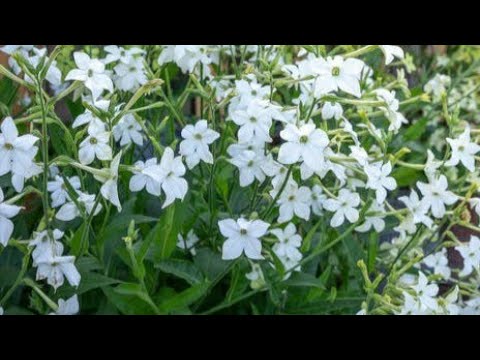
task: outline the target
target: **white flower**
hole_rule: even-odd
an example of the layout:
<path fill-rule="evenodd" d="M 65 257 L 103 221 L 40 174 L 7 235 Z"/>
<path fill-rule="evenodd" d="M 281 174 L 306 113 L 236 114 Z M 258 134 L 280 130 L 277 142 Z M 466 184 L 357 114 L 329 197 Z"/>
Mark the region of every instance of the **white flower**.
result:
<path fill-rule="evenodd" d="M 144 50 L 137 47 L 134 47 L 126 49 L 123 47 L 119 47 L 115 45 L 104 46 L 104 50 L 108 53 L 105 59 L 103 60 L 104 64 L 111 64 L 109 63 L 120 61 L 121 63 L 128 64 L 131 58 L 139 54 L 143 54 Z"/>
<path fill-rule="evenodd" d="M 474 155 L 480 151 L 480 147 L 478 144 L 471 142 L 470 135 L 470 128 L 471 127 L 467 126 L 462 134 L 456 139 L 447 138 L 446 140 L 450 145 L 452 151 L 451 158 L 444 164 L 447 166 L 456 166 L 460 162 L 472 173 L 475 169 L 475 159 Z"/>
<path fill-rule="evenodd" d="M 357 97 L 361 97 L 360 80 L 362 70 L 365 64 L 360 60 L 352 58 L 345 60 L 340 56 L 335 56 L 334 58 L 328 57 L 325 59 L 319 57 L 313 65 L 313 70 L 318 76 L 315 85 L 315 97 L 320 97 L 328 93 L 340 90 Z"/>
<path fill-rule="evenodd" d="M 98 174 L 94 175 L 95 179 L 99 181 L 103 184 L 100 189 L 100 191 L 103 197 L 117 207 L 119 213 L 122 209 L 122 207 L 119 199 L 118 190 L 118 173 L 122 152 L 120 151 L 115 157 L 112 161 L 109 168 L 102 170 L 104 174 L 100 175 Z"/>
<path fill-rule="evenodd" d="M 459 275 L 462 276 L 467 276 L 471 274 L 475 270 L 479 271 L 480 263 L 480 239 L 475 236 L 471 236 L 469 243 L 463 243 L 459 246 L 455 247 L 455 248 L 461 255 L 463 259 L 463 268 Z"/>
<path fill-rule="evenodd" d="M 131 57 L 127 63 L 120 62 L 114 67 L 115 75 L 114 79 L 116 87 L 120 90 L 133 92 L 137 90 L 140 86 L 144 85 L 148 80 L 146 75 L 144 66 L 142 58 L 137 58 Z"/>
<path fill-rule="evenodd" d="M 161 196 L 161 182 L 156 180 L 152 176 L 145 174 L 145 169 L 156 166 L 158 169 L 157 158 L 151 158 L 145 162 L 139 161 L 135 163 L 135 170 L 133 175 L 130 180 L 129 187 L 130 191 L 134 192 L 138 192 L 145 188 L 146 188 L 147 192 L 155 196 Z"/>
<path fill-rule="evenodd" d="M 70 71 L 64 80 L 75 80 L 84 82 L 85 86 L 92 92 L 93 99 L 97 99 L 101 95 L 104 90 L 108 90 L 110 93 L 113 92 L 113 83 L 109 76 L 105 72 L 105 65 L 100 61 L 96 59 L 91 59 L 87 54 L 80 52 L 74 52 L 74 58 L 77 68 Z"/>
<path fill-rule="evenodd" d="M 62 177 L 56 174 L 54 181 L 49 181 L 47 185 L 47 189 L 51 194 L 52 201 L 51 205 L 54 209 L 64 204 L 69 198 L 66 186 Z M 68 181 L 74 190 L 79 190 L 81 185 L 80 180 L 78 176 L 75 176 L 68 178 Z"/>
<path fill-rule="evenodd" d="M 48 259 L 53 256 L 58 256 L 62 255 L 64 248 L 62 243 L 58 241 L 64 236 L 63 232 L 55 228 L 51 233 L 53 235 L 53 239 L 50 235 L 50 232 L 46 230 L 36 233 L 32 241 L 28 245 L 29 247 L 36 246 L 32 253 L 33 265 L 36 266 L 36 264 L 42 261 L 42 259 Z"/>
<path fill-rule="evenodd" d="M 112 132 L 116 141 L 120 141 L 120 145 L 123 146 L 131 144 L 132 142 L 139 146 L 143 146 L 142 127 L 135 118 L 133 114 L 127 114 L 122 117 L 118 123 L 113 127 Z"/>
<path fill-rule="evenodd" d="M 57 66 L 57 61 L 52 61 L 45 75 L 45 79 L 53 86 L 57 86 L 61 85 L 62 81 L 62 74 L 60 70 Z M 36 54 L 25 59 L 35 68 L 37 68 L 39 64 L 41 59 L 46 55 L 47 49 L 46 48 L 40 49 L 34 48 L 33 51 Z M 33 80 L 25 73 L 25 80 L 30 83 L 33 83 Z M 48 61 L 48 57 L 45 60 L 46 63 Z"/>
<path fill-rule="evenodd" d="M 35 163 L 33 161 L 30 165 L 30 167 L 26 168 L 24 173 L 18 173 L 12 172 L 12 174 L 11 181 L 14 188 L 18 193 L 22 192 L 24 187 L 25 181 L 42 173 L 43 172 L 43 168 Z"/>
<path fill-rule="evenodd" d="M 355 228 L 356 231 L 364 233 L 365 232 L 370 231 L 370 229 L 374 228 L 376 232 L 380 234 L 385 228 L 385 221 L 383 220 L 384 216 L 383 214 L 385 211 L 384 205 L 373 202 L 366 214 L 365 221 L 362 225 Z"/>
<path fill-rule="evenodd" d="M 414 224 L 422 223 L 430 229 L 434 221 L 430 217 L 426 216 L 429 209 L 429 205 L 428 202 L 420 201 L 419 197 L 415 190 L 412 189 L 409 197 L 403 196 L 399 198 L 399 201 L 403 202 L 411 214 L 412 218 Z"/>
<path fill-rule="evenodd" d="M 310 208 L 312 200 L 311 190 L 305 186 L 299 187 L 294 181 L 290 181 L 285 187 L 278 201 L 279 209 L 279 215 L 278 222 L 283 223 L 291 220 L 295 215 L 303 219 L 308 221 L 310 217 Z"/>
<path fill-rule="evenodd" d="M 441 100 L 442 94 L 446 92 L 446 87 L 450 86 L 451 80 L 450 76 L 440 74 L 436 74 L 434 78 L 429 81 L 424 87 L 424 91 L 429 94 L 433 94 L 433 98 L 436 102 L 437 101 Z"/>
<path fill-rule="evenodd" d="M 332 227 L 337 227 L 343 224 L 346 218 L 349 222 L 354 223 L 358 221 L 359 217 L 359 211 L 355 208 L 360 205 L 360 196 L 356 193 L 352 192 L 347 189 L 341 189 L 336 199 L 329 199 L 325 201 L 323 207 L 327 210 L 335 213 L 330 222 Z"/>
<path fill-rule="evenodd" d="M 319 185 L 314 185 L 312 188 L 311 192 L 312 200 L 312 210 L 314 214 L 319 215 L 323 215 L 323 205 L 327 198 L 322 189 Z"/>
<path fill-rule="evenodd" d="M 87 108 L 84 113 L 78 116 L 75 120 L 72 125 L 73 128 L 76 128 L 86 124 L 90 127 L 94 127 L 98 128 L 98 131 L 105 131 L 105 123 L 89 110 Z M 110 104 L 110 100 L 95 100 L 91 105 L 103 111 L 108 111 Z"/>
<path fill-rule="evenodd" d="M 431 310 L 435 311 L 438 307 L 437 301 L 436 301 L 435 297 L 438 293 L 439 289 L 436 284 L 429 284 L 427 277 L 420 271 L 417 284 L 411 287 L 416 293 L 417 298 L 420 304 L 420 309 L 424 311 L 427 310 Z"/>
<path fill-rule="evenodd" d="M 58 220 L 66 222 L 71 221 L 78 217 L 82 215 L 81 211 L 73 201 L 69 201 L 62 205 L 55 217 Z M 90 215 L 95 205 L 95 195 L 91 195 L 79 192 L 79 197 L 75 200 L 85 209 L 86 215 Z M 94 216 L 96 216 L 102 209 L 102 204 L 98 203 L 95 209 Z"/>
<path fill-rule="evenodd" d="M 59 298 L 58 304 L 58 308 L 55 312 L 48 314 L 51 315 L 60 315 L 64 316 L 73 315 L 77 314 L 79 311 L 79 307 L 78 298 L 76 294 L 66 300 L 60 299 Z"/>
<path fill-rule="evenodd" d="M 209 149 L 209 145 L 219 138 L 220 136 L 217 132 L 208 128 L 208 124 L 206 120 L 200 120 L 194 125 L 188 125 L 183 129 L 181 133 L 183 140 L 180 144 L 180 154 L 185 157 L 186 163 L 189 169 L 194 168 L 201 161 L 211 164 L 213 164 L 213 156 Z"/>
<path fill-rule="evenodd" d="M 4 193 L 0 187 L 0 244 L 6 247 L 14 229 L 14 224 L 10 219 L 18 214 L 22 208 L 17 206 L 11 205 L 4 203 Z"/>
<path fill-rule="evenodd" d="M 470 206 L 471 206 L 479 217 L 480 217 L 480 198 L 471 198 L 469 201 Z"/>
<path fill-rule="evenodd" d="M 159 165 L 147 167 L 143 171 L 144 174 L 152 177 L 156 181 L 161 183 L 162 188 L 166 195 L 166 200 L 162 208 L 165 208 L 171 204 L 177 199 L 183 200 L 188 190 L 188 183 L 183 177 L 187 171 L 182 161 L 181 156 L 175 157 L 172 149 L 168 147 L 165 150 Z"/>
<path fill-rule="evenodd" d="M 280 132 L 281 138 L 288 142 L 282 144 L 279 150 L 278 161 L 286 165 L 294 164 L 300 161 L 304 161 L 308 167 L 315 171 L 320 171 L 324 160 L 324 149 L 328 146 L 329 142 L 328 136 L 323 130 L 317 129 L 313 123 L 308 123 L 298 127 L 291 124 L 287 124 L 285 129 Z"/>
<path fill-rule="evenodd" d="M 235 82 L 236 90 L 240 99 L 240 106 L 246 106 L 252 102 L 256 99 L 263 99 L 270 94 L 270 86 L 263 86 L 255 81 L 237 80 Z"/>
<path fill-rule="evenodd" d="M 4 310 L 1 306 L 0 309 L 0 316 L 4 315 Z"/>
<path fill-rule="evenodd" d="M 269 231 L 276 236 L 279 241 L 273 246 L 273 250 L 278 257 L 287 257 L 291 259 L 296 259 L 298 262 L 302 257 L 302 255 L 298 249 L 301 245 L 302 239 L 298 234 L 294 224 L 289 223 L 284 230 L 280 229 L 274 229 Z"/>
<path fill-rule="evenodd" d="M 427 150 L 427 161 L 425 165 L 424 172 L 428 179 L 435 178 L 437 173 L 437 169 L 441 167 L 442 166 L 442 162 L 438 160 L 436 160 L 434 155 L 432 151 L 431 150 Z"/>
<path fill-rule="evenodd" d="M 272 125 L 272 120 L 271 113 L 257 101 L 252 101 L 245 110 L 237 110 L 230 114 L 231 118 L 240 128 L 238 132 L 238 136 L 239 142 L 271 142 L 272 140 L 269 134 L 270 128 Z"/>
<path fill-rule="evenodd" d="M 349 146 L 351 153 L 350 152 L 350 157 L 355 160 L 361 165 L 364 167 L 368 164 L 369 160 L 369 156 L 368 154 L 364 148 L 358 145 L 354 146 L 352 145 L 350 146 Z"/>
<path fill-rule="evenodd" d="M 448 184 L 446 176 L 442 175 L 436 179 L 431 178 L 429 183 L 417 182 L 417 186 L 421 192 L 424 197 L 422 200 L 428 204 L 428 208 L 431 208 L 433 216 L 437 218 L 442 218 L 446 212 L 445 205 L 453 205 L 457 200 L 457 196 L 453 193 L 448 190 Z"/>
<path fill-rule="evenodd" d="M 258 289 L 262 288 L 265 284 L 265 280 L 264 277 L 263 272 L 259 264 L 252 263 L 252 271 L 244 275 L 251 282 L 250 285 L 252 289 Z"/>
<path fill-rule="evenodd" d="M 34 145 L 39 139 L 39 138 L 29 134 L 20 136 L 13 120 L 11 117 L 7 117 L 2 121 L 0 128 L 0 177 L 10 172 L 17 174 L 24 177 L 28 174 L 29 170 L 38 151 L 38 147 Z"/>
<path fill-rule="evenodd" d="M 401 59 L 405 58 L 404 57 L 404 52 L 402 48 L 398 46 L 390 45 L 379 45 L 380 50 L 381 49 L 385 56 L 385 64 L 388 65 L 394 60 L 394 57 Z"/>
<path fill-rule="evenodd" d="M 259 239 L 266 234 L 270 224 L 267 223 L 260 220 L 249 221 L 243 218 L 241 218 L 236 221 L 229 219 L 218 221 L 219 228 L 222 235 L 227 238 L 222 247 L 222 260 L 232 260 L 238 258 L 244 253 L 249 258 L 255 260 L 260 260 L 264 257 L 261 255 L 262 245 Z"/>
<path fill-rule="evenodd" d="M 337 120 L 341 119 L 343 115 L 343 109 L 341 105 L 339 103 L 325 102 L 324 106 L 322 108 L 322 117 L 326 120 L 332 119 L 333 117 L 336 121 Z"/>
<path fill-rule="evenodd" d="M 451 274 L 451 270 L 448 264 L 447 251 L 445 247 L 441 250 L 424 258 L 423 263 L 427 266 L 433 269 L 434 274 L 442 275 L 443 279 L 448 280 Z"/>
<path fill-rule="evenodd" d="M 36 263 L 37 267 L 36 280 L 40 280 L 47 279 L 48 284 L 54 287 L 55 290 L 62 286 L 64 282 L 65 277 L 71 286 L 78 287 L 81 277 L 74 264 L 75 258 L 74 256 L 54 256 L 50 255 L 43 258 Z"/>
<path fill-rule="evenodd" d="M 376 201 L 380 204 L 384 202 L 387 196 L 387 190 L 391 191 L 395 189 L 397 185 L 395 179 L 389 176 L 392 170 L 391 164 L 392 163 L 388 162 L 384 164 L 378 163 L 371 165 L 367 165 L 363 168 L 368 178 L 366 188 L 375 190 L 376 194 Z"/>
<path fill-rule="evenodd" d="M 198 236 L 194 233 L 193 228 L 192 231 L 191 229 L 185 238 L 184 238 L 182 234 L 178 234 L 177 246 L 181 249 L 190 251 L 190 253 L 194 256 L 196 255 L 196 251 L 195 246 L 199 241 L 200 240 Z"/>
<path fill-rule="evenodd" d="M 95 159 L 95 157 L 103 161 L 107 161 L 112 159 L 112 150 L 110 146 L 109 147 L 110 132 L 105 131 L 96 127 L 89 127 L 88 132 L 89 136 L 81 142 L 79 152 L 79 159 L 82 164 L 87 165 L 91 164 Z"/>
<path fill-rule="evenodd" d="M 425 311 L 422 311 L 420 301 L 414 297 L 407 292 L 403 291 L 404 302 L 401 311 L 396 314 L 401 315 L 420 315 L 425 314 Z"/>
<path fill-rule="evenodd" d="M 265 174 L 262 169 L 262 165 L 264 158 L 261 154 L 256 152 L 247 150 L 240 153 L 228 161 L 239 169 L 240 186 L 245 187 L 253 183 L 256 178 L 259 182 L 263 182 L 265 179 Z"/>

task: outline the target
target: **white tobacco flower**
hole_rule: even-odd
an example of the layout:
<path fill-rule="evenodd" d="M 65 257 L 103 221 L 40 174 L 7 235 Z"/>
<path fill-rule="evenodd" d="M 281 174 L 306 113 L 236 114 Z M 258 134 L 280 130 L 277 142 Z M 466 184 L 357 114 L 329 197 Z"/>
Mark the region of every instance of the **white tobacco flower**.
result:
<path fill-rule="evenodd" d="M 429 284 L 428 278 L 420 271 L 417 284 L 411 287 L 416 293 L 417 298 L 420 304 L 420 309 L 424 311 L 427 310 L 433 310 L 433 311 L 437 310 L 438 306 L 437 302 L 435 297 L 437 296 L 439 289 L 436 284 Z"/>
<path fill-rule="evenodd" d="M 19 136 L 15 123 L 11 117 L 7 117 L 2 121 L 0 128 L 0 177 L 10 172 L 26 177 L 29 172 L 29 168 L 32 166 L 34 158 L 38 151 L 38 147 L 34 144 L 40 139 L 30 134 Z"/>
<path fill-rule="evenodd" d="M 295 215 L 307 221 L 308 221 L 310 217 L 312 197 L 310 189 L 304 186 L 300 187 L 293 181 L 290 181 L 285 187 L 278 201 L 279 209 L 279 215 L 278 222 L 283 223 L 292 220 Z"/>
<path fill-rule="evenodd" d="M 395 179 L 389 176 L 392 170 L 391 162 L 388 162 L 384 164 L 379 163 L 371 165 L 367 165 L 363 168 L 368 178 L 366 188 L 375 190 L 376 196 L 376 201 L 380 204 L 384 202 L 387 196 L 387 190 L 391 191 L 396 189 L 397 185 Z"/>
<path fill-rule="evenodd" d="M 392 45 L 379 45 L 380 50 L 381 49 L 385 56 L 385 64 L 388 65 L 396 58 L 403 59 L 404 57 L 404 52 L 402 48 L 398 46 Z"/>
<path fill-rule="evenodd" d="M 261 254 L 262 246 L 260 238 L 266 234 L 270 225 L 267 223 L 260 220 L 249 221 L 243 218 L 241 218 L 236 221 L 229 219 L 218 221 L 219 228 L 222 235 L 227 238 L 222 247 L 222 260 L 232 260 L 238 258 L 244 253 L 249 258 L 253 260 L 260 260 L 264 258 Z"/>
<path fill-rule="evenodd" d="M 50 205 L 54 208 L 61 206 L 69 199 L 69 195 L 64 180 L 60 175 L 56 175 L 54 181 L 49 181 L 47 185 L 47 189 L 51 194 L 52 201 Z M 68 177 L 68 182 L 74 190 L 79 190 L 81 186 L 80 180 L 78 176 Z"/>
<path fill-rule="evenodd" d="M 144 59 L 140 58 L 130 57 L 127 63 L 119 62 L 114 68 L 115 75 L 114 76 L 114 81 L 116 86 L 119 90 L 126 91 L 134 92 L 137 90 L 148 81 L 145 70 L 143 60 Z"/>
<path fill-rule="evenodd" d="M 80 311 L 79 306 L 78 297 L 76 294 L 66 300 L 60 299 L 59 298 L 58 305 L 58 309 L 54 312 L 53 312 L 48 315 L 55 315 L 68 316 L 75 315 Z"/>
<path fill-rule="evenodd" d="M 252 271 L 244 275 L 249 281 L 250 279 L 250 287 L 255 290 L 261 288 L 265 286 L 265 280 L 263 272 L 259 264 L 252 263 Z"/>
<path fill-rule="evenodd" d="M 265 174 L 262 169 L 262 165 L 264 158 L 264 156 L 256 152 L 247 150 L 240 153 L 236 156 L 229 160 L 229 162 L 236 166 L 239 170 L 240 187 L 245 187 L 251 185 L 256 179 L 260 182 L 263 182 L 265 179 Z"/>
<path fill-rule="evenodd" d="M 21 193 L 23 190 L 25 183 L 25 181 L 42 173 L 43 173 L 43 167 L 33 162 L 31 162 L 30 166 L 23 171 L 22 173 L 18 173 L 12 172 L 11 182 L 16 192 Z"/>
<path fill-rule="evenodd" d="M 116 142 L 120 141 L 120 145 L 123 146 L 131 144 L 132 142 L 139 146 L 143 146 L 142 126 L 138 122 L 133 114 L 127 114 L 121 118 L 117 124 L 113 127 L 112 132 Z"/>
<path fill-rule="evenodd" d="M 358 221 L 359 217 L 359 211 L 355 208 L 360 205 L 360 196 L 356 193 L 352 192 L 347 189 L 341 189 L 336 199 L 329 199 L 325 201 L 323 205 L 324 209 L 335 213 L 330 222 L 331 227 L 337 227 L 341 226 L 344 222 L 346 218 L 349 222 L 354 223 Z"/>
<path fill-rule="evenodd" d="M 199 241 L 200 240 L 198 236 L 194 233 L 193 228 L 192 231 L 191 229 L 185 238 L 182 234 L 178 235 L 177 243 L 177 247 L 184 250 L 188 250 L 194 257 L 196 255 L 196 251 L 195 246 Z"/>
<path fill-rule="evenodd" d="M 317 59 L 313 66 L 313 70 L 318 76 L 315 83 L 315 97 L 318 98 L 326 94 L 340 90 L 359 98 L 361 97 L 360 81 L 362 70 L 364 66 L 363 61 L 357 59 L 351 58 L 345 60 L 340 56 L 336 56 L 333 58 L 328 56 L 326 59 L 320 58 Z"/>
<path fill-rule="evenodd" d="M 118 61 L 125 64 L 129 63 L 130 59 L 136 55 L 142 54 L 146 51 L 137 47 L 132 47 L 127 49 L 123 47 L 119 47 L 115 45 L 104 46 L 104 50 L 108 53 L 106 57 L 103 61 L 104 64 L 109 64 Z"/>
<path fill-rule="evenodd" d="M 58 229 L 54 229 L 51 233 L 54 237 L 52 238 L 49 231 L 45 230 L 41 232 L 33 233 L 35 234 L 34 238 L 30 241 L 28 245 L 29 247 L 34 246 L 35 248 L 32 253 L 33 265 L 36 266 L 36 264 L 43 261 L 42 259 L 48 259 L 53 256 L 58 256 L 62 255 L 64 249 L 63 244 L 59 241 L 64 235 L 64 233 Z"/>
<path fill-rule="evenodd" d="M 290 223 L 283 229 L 274 229 L 269 232 L 277 237 L 278 241 L 273 247 L 273 250 L 278 257 L 288 257 L 292 259 L 301 259 L 302 255 L 298 249 L 301 245 L 303 239 L 297 233 L 295 225 Z"/>
<path fill-rule="evenodd" d="M 151 166 L 143 170 L 144 174 L 152 177 L 155 181 L 160 182 L 163 190 L 166 196 L 166 200 L 162 207 L 165 208 L 173 203 L 177 199 L 183 200 L 188 190 L 188 183 L 183 177 L 187 171 L 182 161 L 181 156 L 175 157 L 173 150 L 171 148 L 167 147 L 164 152 L 161 160 L 159 166 Z"/>
<path fill-rule="evenodd" d="M 130 191 L 135 192 L 139 192 L 145 188 L 149 194 L 156 196 L 161 196 L 161 182 L 156 180 L 155 178 L 145 173 L 145 169 L 152 167 L 158 167 L 157 160 L 156 158 L 151 158 L 144 163 L 143 161 L 139 161 L 135 163 L 135 170 L 133 175 L 130 180 L 129 187 Z"/>
<path fill-rule="evenodd" d="M 120 151 L 114 158 L 111 162 L 109 168 L 105 168 L 102 170 L 102 174 L 95 174 L 94 176 L 96 180 L 102 183 L 100 190 L 101 195 L 107 200 L 111 202 L 115 206 L 116 206 L 119 213 L 122 209 L 122 207 L 119 199 L 118 190 L 118 174 L 122 152 Z"/>
<path fill-rule="evenodd" d="M 403 202 L 411 214 L 412 218 L 414 224 L 422 223 L 429 228 L 431 228 L 433 224 L 433 220 L 427 215 L 428 209 L 429 211 L 429 206 L 428 202 L 420 201 L 419 197 L 415 190 L 412 189 L 409 197 L 403 196 L 399 198 L 399 201 Z"/>
<path fill-rule="evenodd" d="M 427 150 L 427 161 L 425 165 L 424 172 L 428 179 L 435 178 L 437 175 L 437 169 L 441 167 L 442 166 L 442 162 L 438 160 L 436 160 L 435 156 L 431 150 Z"/>
<path fill-rule="evenodd" d="M 478 272 L 480 268 L 480 239 L 475 236 L 471 236 L 470 241 L 466 243 L 464 243 L 454 248 L 459 252 L 463 259 L 463 268 L 459 274 L 461 276 L 467 276 L 471 274 L 475 270 Z"/>
<path fill-rule="evenodd" d="M 100 61 L 96 59 L 92 59 L 86 54 L 82 52 L 74 52 L 74 58 L 77 68 L 70 71 L 64 80 L 75 80 L 83 82 L 86 88 L 88 88 L 92 93 L 93 98 L 96 99 L 106 90 L 112 93 L 113 91 L 113 83 L 109 76 L 105 72 L 105 65 Z"/>
<path fill-rule="evenodd" d="M 105 131 L 106 127 L 105 123 L 100 119 L 93 113 L 87 108 L 84 113 L 78 116 L 73 123 L 71 127 L 76 128 L 88 124 L 89 128 L 94 127 L 98 128 L 98 131 Z M 96 100 L 91 103 L 92 106 L 103 111 L 108 111 L 110 104 L 110 100 Z"/>
<path fill-rule="evenodd" d="M 471 198 L 469 201 L 470 206 L 471 206 L 478 216 L 480 217 L 480 198 Z"/>
<path fill-rule="evenodd" d="M 335 120 L 339 120 L 342 118 L 343 114 L 343 109 L 341 105 L 339 103 L 325 102 L 325 104 L 323 105 L 321 114 L 323 119 L 328 120 L 334 118 Z"/>
<path fill-rule="evenodd" d="M 472 141 L 471 143 L 470 134 L 470 128 L 471 127 L 467 126 L 462 134 L 456 139 L 447 138 L 446 140 L 450 145 L 452 151 L 450 159 L 444 164 L 447 166 L 456 166 L 460 162 L 471 172 L 475 172 L 475 154 L 480 151 L 480 146 Z"/>
<path fill-rule="evenodd" d="M 260 100 L 266 98 L 270 93 L 270 86 L 264 86 L 260 84 L 255 81 L 237 80 L 235 83 L 236 91 L 240 99 L 240 106 L 247 106 L 256 99 Z"/>
<path fill-rule="evenodd" d="M 329 142 L 328 136 L 323 130 L 317 129 L 313 123 L 309 123 L 298 127 L 291 124 L 287 124 L 285 129 L 280 132 L 280 136 L 287 142 L 281 145 L 279 150 L 278 161 L 287 165 L 294 164 L 300 161 L 304 161 L 308 167 L 315 171 L 319 171 L 321 169 L 324 159 L 324 149 L 328 146 Z"/>
<path fill-rule="evenodd" d="M 368 165 L 370 159 L 368 154 L 364 148 L 359 145 L 353 146 L 354 145 L 350 146 L 349 145 L 350 152 L 351 150 L 349 157 L 357 161 L 360 165 L 364 167 L 364 166 Z"/>
<path fill-rule="evenodd" d="M 447 179 L 445 175 L 441 175 L 441 176 L 435 179 L 430 179 L 429 183 L 417 182 L 417 186 L 421 192 L 424 197 L 422 200 L 428 204 L 428 208 L 431 208 L 433 216 L 437 218 L 442 218 L 446 212 L 445 205 L 452 205 L 456 202 L 458 198 L 455 194 L 448 190 L 448 184 Z"/>
<path fill-rule="evenodd" d="M 66 222 L 71 221 L 78 217 L 82 217 L 82 211 L 77 207 L 76 202 L 70 201 L 63 204 L 58 211 L 55 217 L 58 220 Z M 76 200 L 85 210 L 87 216 L 91 214 L 95 206 L 95 202 L 96 196 L 79 192 L 79 196 Z M 96 216 L 102 209 L 102 204 L 98 203 L 95 209 L 94 216 Z"/>
<path fill-rule="evenodd" d="M 89 136 L 80 143 L 79 154 L 79 158 L 80 162 L 84 165 L 88 165 L 92 163 L 96 158 L 103 161 L 107 161 L 112 159 L 112 150 L 110 146 L 109 147 L 110 132 L 104 131 L 96 127 L 89 127 L 88 132 Z"/>
<path fill-rule="evenodd" d="M 57 86 L 61 85 L 62 81 L 62 74 L 60 70 L 57 66 L 57 61 L 52 61 L 45 75 L 45 80 L 49 82 L 53 86 Z M 33 51 L 36 54 L 25 59 L 35 68 L 37 68 L 39 64 L 41 59 L 46 55 L 47 50 L 46 48 L 40 49 L 34 48 Z M 33 83 L 33 80 L 25 73 L 25 80 L 29 83 Z M 45 60 L 46 63 L 48 61 L 48 57 Z"/>
<path fill-rule="evenodd" d="M 426 312 L 421 309 L 421 304 L 418 299 L 414 297 L 404 290 L 403 293 L 404 302 L 400 311 L 401 312 L 397 312 L 398 315 L 419 315 L 426 314 L 424 313 Z"/>
<path fill-rule="evenodd" d="M 180 144 L 180 154 L 185 157 L 186 163 L 189 169 L 192 169 L 202 161 L 209 164 L 213 164 L 213 156 L 209 150 L 209 146 L 220 137 L 220 134 L 215 131 L 208 128 L 208 124 L 206 120 L 200 120 L 194 125 L 188 125 L 183 129 L 181 133 L 183 140 Z"/>
<path fill-rule="evenodd" d="M 54 287 L 56 291 L 64 282 L 65 277 L 71 286 L 78 287 L 81 277 L 74 264 L 75 260 L 75 256 L 54 256 L 50 255 L 43 258 L 36 263 L 37 267 L 36 280 L 41 280 L 46 279 L 48 284 Z"/>
<path fill-rule="evenodd" d="M 434 78 L 429 81 L 424 87 L 424 91 L 429 94 L 433 94 L 433 99 L 437 102 L 441 100 L 442 94 L 446 92 L 446 88 L 450 86 L 451 82 L 451 78 L 449 76 L 441 74 L 436 74 Z"/>
<path fill-rule="evenodd" d="M 433 269 L 434 274 L 441 275 L 443 279 L 448 280 L 451 274 L 451 270 L 448 264 L 447 251 L 445 247 L 441 250 L 424 258 L 423 263 L 428 267 Z"/>
<path fill-rule="evenodd" d="M 356 231 L 363 233 L 369 231 L 373 228 L 376 233 L 380 234 L 384 230 L 385 226 L 385 221 L 382 219 L 386 216 L 382 214 L 385 214 L 385 209 L 384 205 L 373 202 L 365 216 L 365 220 L 363 224 L 355 228 Z"/>
<path fill-rule="evenodd" d="M 4 194 L 2 189 L 0 187 L 0 244 L 6 247 L 9 241 L 14 229 L 14 224 L 10 219 L 16 216 L 20 211 L 23 208 L 21 207 L 4 203 Z"/>
<path fill-rule="evenodd" d="M 272 125 L 272 120 L 271 113 L 257 101 L 252 101 L 246 109 L 234 111 L 230 116 L 234 123 L 241 127 L 238 132 L 239 142 L 271 142 L 272 140 L 269 134 L 270 129 Z"/>

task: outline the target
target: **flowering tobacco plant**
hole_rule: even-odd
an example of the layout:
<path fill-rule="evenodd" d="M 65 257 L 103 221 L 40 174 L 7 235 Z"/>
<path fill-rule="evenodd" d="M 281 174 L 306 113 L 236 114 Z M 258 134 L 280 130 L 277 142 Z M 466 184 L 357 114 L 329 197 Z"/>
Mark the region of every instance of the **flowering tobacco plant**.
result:
<path fill-rule="evenodd" d="M 430 47 L 383 45 L 331 45 L 279 46 L 235 45 L 59 46 L 7 45 L 0 48 L 9 58 L 0 70 L 0 314 L 458 314 L 480 314 L 480 209 L 478 160 L 480 155 L 477 98 L 480 88 L 480 50 L 474 46 L 453 46 L 443 55 L 432 53 Z"/>

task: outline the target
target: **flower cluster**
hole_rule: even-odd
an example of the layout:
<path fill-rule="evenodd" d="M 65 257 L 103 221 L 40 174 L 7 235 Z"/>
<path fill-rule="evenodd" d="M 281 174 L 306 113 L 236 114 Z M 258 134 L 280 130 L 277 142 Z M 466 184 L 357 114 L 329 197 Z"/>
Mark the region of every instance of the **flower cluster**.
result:
<path fill-rule="evenodd" d="M 455 81 L 446 75 L 455 64 L 439 57 L 432 73 L 424 74 L 428 80 L 412 90 L 408 80 L 416 69 L 413 57 L 402 47 L 391 45 L 337 46 L 315 45 L 219 45 L 71 46 L 59 45 L 53 49 L 30 45 L 6 45 L 0 50 L 9 55 L 8 67 L 0 66 L 0 75 L 26 92 L 31 102 L 5 104 L 0 126 L 0 259 L 4 252 L 23 259 L 19 280 L 0 303 L 8 314 L 9 296 L 18 286 L 32 293 L 28 311 L 62 315 L 79 314 L 83 293 L 95 292 L 101 306 L 86 305 L 86 312 L 146 313 L 150 314 L 207 312 L 205 297 L 228 299 L 213 307 L 215 311 L 266 291 L 264 312 L 295 312 L 302 307 L 318 308 L 338 298 L 365 298 L 348 309 L 349 313 L 374 314 L 451 314 L 480 312 L 480 245 L 478 220 L 480 216 L 479 175 L 476 164 L 480 150 L 477 123 L 473 117 L 478 86 L 468 73 Z M 458 237 L 458 228 L 472 231 L 467 238 Z M 67 109 L 65 115 L 55 108 L 59 104 Z"/>

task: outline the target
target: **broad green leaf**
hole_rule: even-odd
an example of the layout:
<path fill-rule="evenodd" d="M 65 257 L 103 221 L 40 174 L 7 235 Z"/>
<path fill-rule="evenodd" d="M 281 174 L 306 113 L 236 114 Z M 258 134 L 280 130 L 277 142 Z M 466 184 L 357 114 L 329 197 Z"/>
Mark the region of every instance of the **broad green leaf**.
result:
<path fill-rule="evenodd" d="M 163 272 L 168 273 L 185 280 L 191 285 L 194 285 L 203 282 L 203 276 L 199 268 L 192 263 L 184 260 L 172 259 L 166 259 L 159 262 L 155 264 L 155 267 L 159 269 Z"/>
<path fill-rule="evenodd" d="M 159 309 L 163 312 L 171 313 L 173 311 L 187 307 L 200 298 L 208 291 L 210 283 L 207 281 L 193 286 L 183 291 L 164 301 L 159 304 Z"/>
<path fill-rule="evenodd" d="M 220 274 L 229 266 L 229 262 L 221 259 L 221 255 L 219 253 L 215 252 L 209 248 L 201 248 L 197 250 L 197 254 L 194 258 L 194 262 L 202 271 L 207 278 L 207 279 L 212 280 L 216 278 Z"/>
<path fill-rule="evenodd" d="M 326 289 L 321 279 L 317 278 L 313 275 L 301 272 L 294 272 L 289 279 L 285 280 L 283 284 L 288 286 L 295 287 L 311 287 L 321 289 Z"/>
<path fill-rule="evenodd" d="M 112 288 L 107 286 L 102 288 L 102 290 L 108 299 L 122 314 L 127 315 L 151 315 L 155 314 L 151 306 L 137 296 L 136 295 L 122 294 L 118 293 Z"/>

